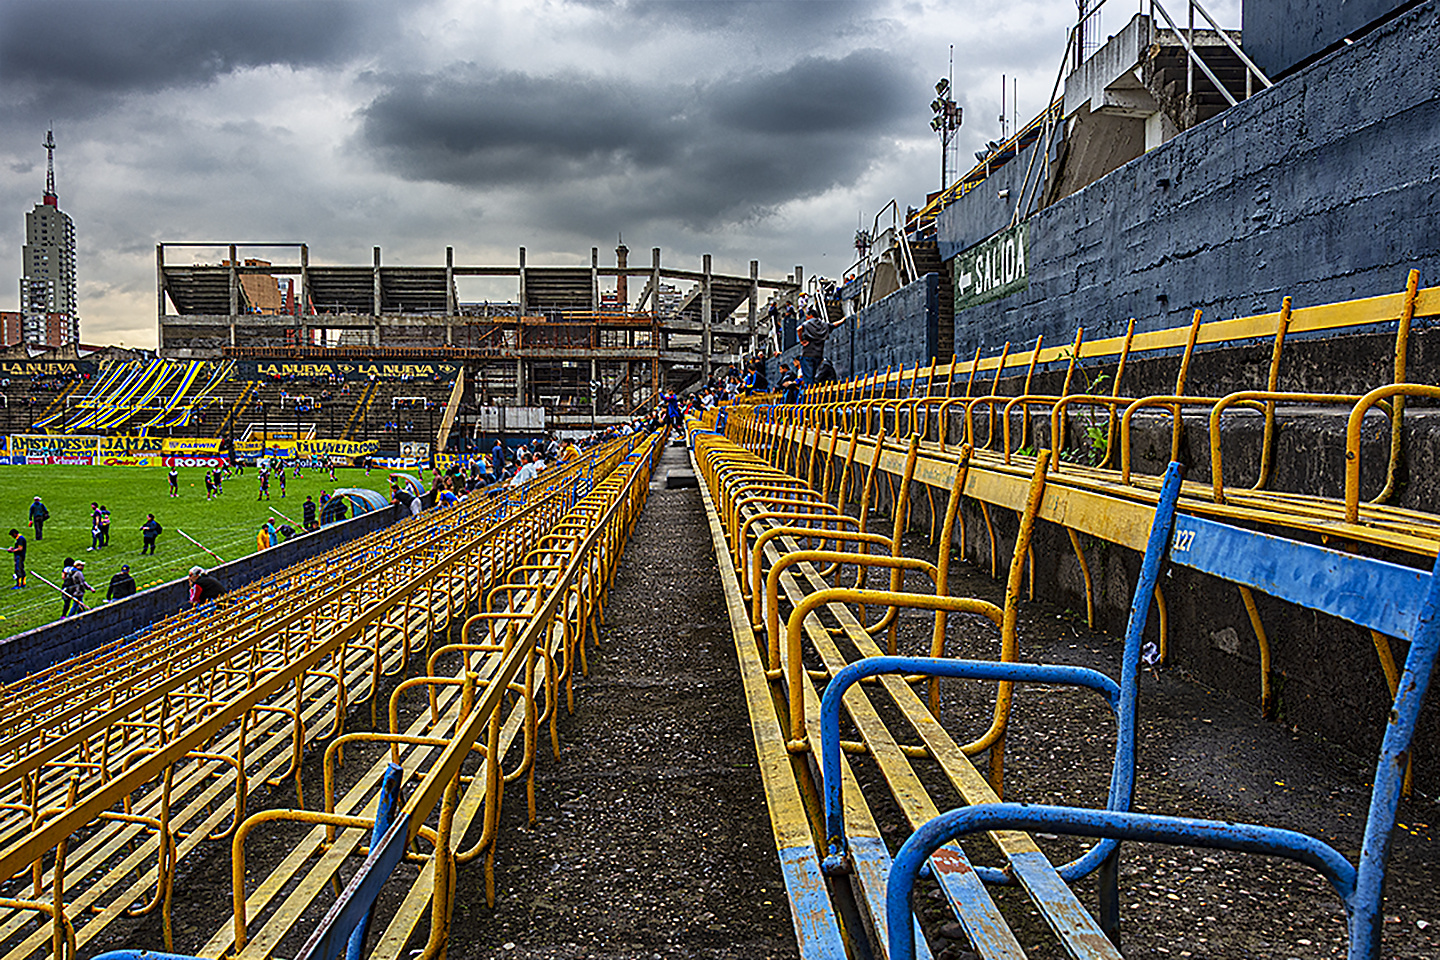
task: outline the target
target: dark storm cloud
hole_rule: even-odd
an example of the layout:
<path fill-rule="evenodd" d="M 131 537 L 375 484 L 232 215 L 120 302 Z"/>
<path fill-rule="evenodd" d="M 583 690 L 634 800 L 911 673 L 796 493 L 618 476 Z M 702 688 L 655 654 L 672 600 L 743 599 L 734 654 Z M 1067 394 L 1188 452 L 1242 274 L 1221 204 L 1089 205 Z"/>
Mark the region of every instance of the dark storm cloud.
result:
<path fill-rule="evenodd" d="M 808 58 L 785 69 L 687 85 L 644 87 L 630 81 L 573 75 L 544 77 L 487 71 L 469 64 L 438 75 L 376 76 L 384 90 L 361 112 L 360 144 L 400 176 L 476 188 L 527 187 L 578 180 L 593 185 L 592 206 L 638 206 L 697 225 L 749 217 L 786 201 L 820 194 L 834 185 L 852 182 L 870 165 L 879 139 L 914 119 L 908 106 L 918 82 L 893 58 L 869 49 L 837 59 Z"/>
<path fill-rule="evenodd" d="M 628 28 L 637 25 L 652 27 L 683 26 L 696 31 L 708 31 L 740 25 L 753 29 L 761 26 L 770 29 L 791 27 L 811 32 L 824 29 L 837 22 L 848 21 L 865 12 L 865 5 L 849 0 L 808 0 L 804 2 L 776 2 L 772 0 L 647 0 L 571 0 L 572 5 L 604 12 L 611 22 Z"/>
<path fill-rule="evenodd" d="M 351 56 L 395 23 L 394 7 L 367 2 L 255 0 L 245 3 L 166 2 L 161 0 L 0 0 L 0 79 L 11 111 L 32 107 L 53 117 L 97 112 L 119 95 L 206 83 L 232 70 L 275 64 L 299 67 L 330 64 Z"/>

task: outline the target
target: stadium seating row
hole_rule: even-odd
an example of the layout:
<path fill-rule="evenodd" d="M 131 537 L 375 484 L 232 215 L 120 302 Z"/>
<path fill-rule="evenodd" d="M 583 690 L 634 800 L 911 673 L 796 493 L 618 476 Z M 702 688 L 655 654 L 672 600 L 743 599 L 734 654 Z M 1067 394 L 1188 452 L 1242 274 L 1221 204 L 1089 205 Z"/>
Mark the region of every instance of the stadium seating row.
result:
<path fill-rule="evenodd" d="M 1340 895 L 1349 917 L 1352 957 L 1376 957 L 1380 933 L 1380 888 L 1415 722 L 1436 652 L 1434 574 L 1240 528 L 1190 512 L 1191 503 L 1214 504 L 1210 498 L 1182 496 L 1181 467 L 1172 463 L 1152 503 L 1123 498 L 1070 471 L 1050 473 L 1048 450 L 1033 456 L 1025 496 L 991 500 L 1022 511 L 1003 607 L 947 595 L 947 548 L 933 565 L 900 554 L 915 481 L 923 476 L 947 498 L 939 543 L 951 544 L 960 497 L 993 498 L 997 489 L 968 445 L 943 454 L 913 433 L 907 444 L 886 444 L 883 431 L 862 445 L 855 426 L 842 467 L 835 438 L 777 411 L 731 408 L 717 433 L 713 416 L 690 425 L 696 466 L 702 476 L 777 841 L 803 956 L 845 956 L 847 939 L 864 936 L 828 898 L 826 876 L 849 875 L 877 940 L 868 948 L 895 958 L 928 955 L 911 912 L 911 888 L 922 870 L 935 880 L 977 953 L 988 958 L 1025 956 L 985 886 L 1019 883 L 1072 957 L 1119 957 L 1118 843 L 1137 839 L 1267 853 L 1299 860 L 1318 868 Z M 1358 868 L 1326 844 L 1290 831 L 1131 813 L 1140 645 L 1152 596 L 1163 564 L 1186 566 L 1352 622 L 1411 644 L 1377 770 L 1365 845 Z M 1117 516 L 1108 529 L 1145 553 L 1126 636 L 1121 674 L 1115 679 L 1070 665 L 1018 664 L 1014 631 L 1031 528 L 1038 516 L 1074 523 L 1084 496 L 1105 496 Z M 1117 717 L 1116 749 L 1106 801 L 1096 810 L 1002 804 L 1006 737 L 1015 682 L 1078 684 L 1101 692 Z M 981 678 L 996 683 L 994 711 L 984 735 L 958 743 L 940 716 L 935 677 Z M 1000 656 L 994 661 L 946 657 L 947 613 L 980 614 L 998 627 Z M 934 612 L 928 657 L 897 657 L 896 624 L 902 608 Z M 1024 830 L 1104 838 L 1076 859 L 1054 867 Z M 871 811 L 877 802 L 898 804 L 914 832 L 893 861 Z M 985 830 L 1007 862 L 1004 871 L 975 865 L 956 838 Z M 867 533 L 864 519 L 881 486 L 890 486 L 891 537 Z M 863 753 L 881 773 L 885 800 L 861 785 L 844 758 L 847 753 Z M 1099 876 L 1100 904 L 1094 916 L 1078 902 L 1067 884 L 1093 872 Z M 937 797 L 914 762 L 937 762 L 953 794 Z M 876 566 L 890 569 L 890 590 L 864 590 L 863 572 Z M 929 588 L 909 593 L 898 588 L 918 570 Z M 823 793 L 825 821 L 818 825 L 807 814 Z M 984 753 L 989 768 L 983 776 L 967 758 Z M 840 740 L 842 719 L 860 739 Z"/>
<path fill-rule="evenodd" d="M 624 461 L 632 445 L 627 439 L 600 448 L 579 462 L 549 471 L 524 489 L 502 488 L 465 499 L 459 507 L 421 514 L 155 625 L 150 629 L 0 689 L 0 874 L 11 888 L 28 872 L 25 895 L 0 897 L 0 955 L 17 960 L 48 948 L 57 956 L 71 956 L 121 916 L 159 916 L 167 949 L 172 945 L 171 908 L 177 864 L 205 841 L 232 842 L 245 819 L 246 801 L 258 788 L 293 781 L 297 805 L 304 805 L 303 757 L 306 747 L 344 736 L 355 707 L 368 700 L 373 727 L 379 728 L 382 687 L 405 673 L 414 654 L 454 640 L 468 611 L 548 534 L 588 491 Z"/>

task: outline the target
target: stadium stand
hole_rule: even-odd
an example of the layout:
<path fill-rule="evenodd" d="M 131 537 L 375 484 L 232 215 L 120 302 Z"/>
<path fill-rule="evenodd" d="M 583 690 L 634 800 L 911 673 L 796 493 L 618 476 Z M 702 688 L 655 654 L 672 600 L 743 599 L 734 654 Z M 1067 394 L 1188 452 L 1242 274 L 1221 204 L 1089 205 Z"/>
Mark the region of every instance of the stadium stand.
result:
<path fill-rule="evenodd" d="M 23 895 L 0 897 L 0 955 L 73 957 L 122 917 L 155 916 L 172 950 L 177 866 L 203 843 L 232 845 L 238 862 L 236 919 L 219 938 L 245 956 L 268 955 L 292 931 L 309 934 L 296 905 L 317 894 L 331 877 L 308 874 L 278 902 L 279 885 L 314 851 L 325 869 L 346 865 L 349 853 L 366 853 L 358 827 L 374 830 L 375 814 L 365 817 L 371 783 L 346 792 L 326 815 L 305 810 L 304 751 L 324 743 L 327 769 L 350 749 L 352 763 L 372 744 L 392 743 L 391 757 L 422 775 L 419 788 L 405 803 L 407 840 L 425 840 L 441 850 L 386 932 L 384 955 L 399 955 L 420 918 L 442 933 L 448 923 L 454 864 L 474 857 L 459 847 L 463 826 L 487 795 L 487 824 L 497 808 L 503 783 L 526 775 L 544 723 L 554 723 L 559 697 L 601 615 L 605 585 L 644 500 L 656 438 L 631 437 L 610 442 L 520 488 L 494 488 L 447 509 L 427 511 L 163 621 L 146 630 L 0 688 L 0 869 L 7 891 L 23 884 Z M 246 813 L 247 799 L 267 785 L 294 784 L 297 818 L 341 828 L 297 848 L 260 887 L 247 891 L 244 838 L 287 812 Z M 398 682 L 397 696 L 418 686 L 405 678 L 420 661 L 435 713 L 426 714 L 420 696 L 413 743 L 382 732 L 383 689 Z M 500 777 L 502 701 L 517 684 L 522 703 L 503 723 L 505 748 L 523 731 L 520 770 Z M 454 677 L 433 673 L 438 658 L 451 652 L 461 659 Z M 465 762 L 478 751 L 496 762 L 474 776 Z M 371 734 L 357 735 L 367 700 Z M 434 743 L 446 723 L 455 736 Z"/>

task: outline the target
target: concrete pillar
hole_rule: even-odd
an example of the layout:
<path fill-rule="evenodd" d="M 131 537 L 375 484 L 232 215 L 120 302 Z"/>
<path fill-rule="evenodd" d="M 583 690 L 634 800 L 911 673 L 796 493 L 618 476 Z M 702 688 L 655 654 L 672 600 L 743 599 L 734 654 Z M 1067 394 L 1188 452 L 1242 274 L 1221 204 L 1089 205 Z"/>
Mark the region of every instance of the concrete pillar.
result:
<path fill-rule="evenodd" d="M 598 314 L 600 307 L 599 280 L 598 275 L 598 247 L 592 247 L 591 282 L 591 314 Z"/>
<path fill-rule="evenodd" d="M 458 312 L 454 287 L 454 252 L 452 246 L 446 246 L 445 290 L 446 302 L 446 317 L 453 317 Z M 447 344 L 449 339 L 447 333 Z"/>
<path fill-rule="evenodd" d="M 652 249 L 651 301 L 651 313 L 658 318 L 660 310 L 660 278 L 661 250 L 658 246 Z"/>
<path fill-rule="evenodd" d="M 525 360 L 522 358 L 517 358 L 516 363 L 516 404 L 522 406 L 526 404 L 526 377 Z"/>
<path fill-rule="evenodd" d="M 380 317 L 382 310 L 382 290 L 380 269 L 381 265 L 381 249 L 378 245 L 373 250 L 373 283 L 372 316 Z"/>
<path fill-rule="evenodd" d="M 157 303 L 157 349 L 161 351 L 165 349 L 163 320 L 166 316 L 164 266 L 164 249 L 163 244 L 156 244 L 156 262 L 157 270 L 156 281 Z"/>
<path fill-rule="evenodd" d="M 797 286 L 797 295 L 805 292 L 805 284 L 803 266 L 796 265 L 794 272 L 795 282 Z"/>
<path fill-rule="evenodd" d="M 624 271 L 628 265 L 628 248 L 622 242 L 617 245 L 616 252 L 617 276 L 616 282 L 617 298 L 621 312 L 628 313 L 628 279 Z"/>
<path fill-rule="evenodd" d="M 300 244 L 300 307 L 299 312 L 300 316 L 312 315 L 313 308 L 308 267 L 308 244 Z"/>
<path fill-rule="evenodd" d="M 756 332 L 759 294 L 758 273 L 758 261 L 753 259 L 750 263 L 750 286 L 748 302 L 747 323 L 747 352 L 754 352 L 756 348 Z"/>
<path fill-rule="evenodd" d="M 711 359 L 713 335 L 712 261 L 712 255 L 707 253 L 703 257 L 701 307 L 702 333 L 702 377 L 708 380 L 711 374 Z"/>
<path fill-rule="evenodd" d="M 453 337 L 454 321 L 458 312 L 458 307 L 454 287 L 454 280 L 453 247 L 447 245 L 446 250 L 445 294 L 446 298 L 445 339 L 446 346 L 453 346 Z"/>
<path fill-rule="evenodd" d="M 522 246 L 519 250 L 518 263 L 518 294 L 519 312 L 522 317 L 528 314 L 528 308 L 526 286 L 526 248 Z"/>
<path fill-rule="evenodd" d="M 228 247 L 229 281 L 229 313 L 232 318 L 239 314 L 240 291 L 237 257 L 237 246 L 232 244 Z"/>

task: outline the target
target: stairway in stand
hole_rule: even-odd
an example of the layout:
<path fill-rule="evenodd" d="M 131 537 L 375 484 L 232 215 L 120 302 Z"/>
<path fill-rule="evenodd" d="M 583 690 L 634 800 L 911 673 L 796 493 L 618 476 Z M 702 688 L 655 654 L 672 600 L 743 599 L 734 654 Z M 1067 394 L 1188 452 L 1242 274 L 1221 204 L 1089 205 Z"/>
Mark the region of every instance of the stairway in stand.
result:
<path fill-rule="evenodd" d="M 952 274 L 941 259 L 937 241 L 933 240 L 911 241 L 911 251 L 919 276 L 935 272 L 939 277 L 938 295 L 939 313 L 937 348 L 937 356 L 942 363 L 948 361 L 953 353 L 954 345 L 954 295 Z"/>

